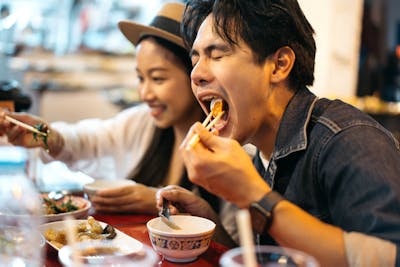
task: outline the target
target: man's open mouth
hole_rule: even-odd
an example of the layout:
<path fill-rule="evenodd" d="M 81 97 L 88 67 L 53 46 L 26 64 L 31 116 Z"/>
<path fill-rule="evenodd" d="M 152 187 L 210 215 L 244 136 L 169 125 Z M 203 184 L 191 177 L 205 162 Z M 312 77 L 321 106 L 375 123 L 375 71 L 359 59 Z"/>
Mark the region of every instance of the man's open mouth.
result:
<path fill-rule="evenodd" d="M 223 112 L 223 113 L 219 120 L 214 126 L 214 128 L 221 130 L 227 123 L 227 122 L 229 115 L 229 107 L 226 101 L 219 97 L 215 96 L 208 96 L 210 97 L 205 97 L 201 100 L 203 104 L 207 109 L 209 114 L 211 113 L 213 118 L 217 117 L 219 114 Z"/>

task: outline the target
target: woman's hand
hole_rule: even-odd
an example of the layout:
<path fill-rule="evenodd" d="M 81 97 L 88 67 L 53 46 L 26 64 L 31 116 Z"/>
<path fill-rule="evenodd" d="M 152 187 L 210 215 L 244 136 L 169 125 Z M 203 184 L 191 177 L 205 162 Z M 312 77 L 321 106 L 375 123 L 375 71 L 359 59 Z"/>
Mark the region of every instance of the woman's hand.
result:
<path fill-rule="evenodd" d="M 46 125 L 48 124 L 44 121 L 31 115 L 24 113 L 11 113 L 3 110 L 0 114 L 0 135 L 6 135 L 9 142 L 15 145 L 27 147 L 44 147 L 43 141 L 39 138 L 35 138 L 32 132 L 20 126 L 14 124 L 8 121 L 5 117 L 6 115 L 10 117 L 14 118 L 29 125 L 34 126 L 40 123 Z"/>
<path fill-rule="evenodd" d="M 137 212 L 151 214 L 157 214 L 156 201 L 156 195 L 157 189 L 155 188 L 149 187 L 139 183 L 112 189 L 106 189 L 98 190 L 90 199 L 96 211 L 104 212 L 119 213 L 132 213 Z"/>
<path fill-rule="evenodd" d="M 170 214 L 188 213 L 195 216 L 204 217 L 209 219 L 215 221 L 219 220 L 217 216 L 212 208 L 207 201 L 200 197 L 196 195 L 192 192 L 186 189 L 176 185 L 170 185 L 165 187 L 158 190 L 157 195 L 157 207 L 160 211 L 162 208 L 162 199 L 165 198 L 171 203 L 170 208 Z"/>
<path fill-rule="evenodd" d="M 237 141 L 227 138 L 220 137 L 215 135 L 217 132 L 212 133 L 205 129 L 200 123 L 196 123 L 191 128 L 180 148 L 188 173 L 188 177 L 192 182 L 201 186 L 218 196 L 219 196 L 241 208 L 247 208 L 251 202 L 257 201 L 271 189 L 258 173 L 254 166 L 250 157 Z M 200 142 L 191 147 L 187 144 L 194 134 L 198 134 L 200 138 Z"/>
<path fill-rule="evenodd" d="M 58 132 L 54 130 L 49 128 L 48 123 L 44 120 L 38 117 L 25 113 L 12 113 L 1 109 L 0 114 L 0 136 L 7 136 L 8 142 L 14 145 L 18 146 L 22 146 L 27 148 L 31 148 L 40 147 L 50 151 L 51 155 L 54 156 L 58 154 L 61 150 L 64 144 L 63 138 Z M 44 142 L 43 139 L 38 136 L 35 137 L 34 133 L 20 126 L 14 124 L 8 121 L 5 117 L 6 115 L 11 117 L 17 120 L 25 123 L 34 127 L 35 125 L 42 124 L 44 125 L 43 132 L 49 132 L 49 135 L 47 137 L 47 146 Z"/>

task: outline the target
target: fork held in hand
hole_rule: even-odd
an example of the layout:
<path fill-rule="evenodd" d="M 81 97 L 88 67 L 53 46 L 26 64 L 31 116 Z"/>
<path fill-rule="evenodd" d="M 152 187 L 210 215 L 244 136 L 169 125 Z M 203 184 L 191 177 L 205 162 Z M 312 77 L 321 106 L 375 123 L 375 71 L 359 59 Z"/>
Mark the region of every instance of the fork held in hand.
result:
<path fill-rule="evenodd" d="M 159 215 L 164 223 L 168 225 L 171 228 L 176 230 L 180 230 L 181 228 L 172 221 L 170 217 L 169 205 L 169 201 L 167 199 L 163 198 L 162 210 L 159 213 Z"/>

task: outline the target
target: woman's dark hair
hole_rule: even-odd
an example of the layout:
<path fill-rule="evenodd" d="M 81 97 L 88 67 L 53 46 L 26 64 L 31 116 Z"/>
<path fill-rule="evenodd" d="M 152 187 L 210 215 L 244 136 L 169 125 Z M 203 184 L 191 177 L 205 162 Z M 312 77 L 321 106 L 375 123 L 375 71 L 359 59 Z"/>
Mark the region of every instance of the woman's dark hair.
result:
<path fill-rule="evenodd" d="M 176 57 L 183 65 L 188 75 L 190 75 L 190 74 L 192 70 L 192 64 L 187 50 L 184 48 L 180 46 L 165 39 L 156 36 L 148 35 L 144 35 L 144 36 L 140 38 L 137 44 L 138 45 L 142 41 L 145 39 L 149 38 L 153 38 L 157 43 L 173 53 Z"/>
<path fill-rule="evenodd" d="M 170 161 L 172 154 L 173 147 L 175 139 L 174 134 L 172 127 L 164 129 L 156 128 L 155 132 L 152 138 L 152 141 L 141 161 L 129 178 L 139 183 L 149 186 L 157 187 L 165 185 L 164 182 L 169 169 Z"/>
<path fill-rule="evenodd" d="M 172 127 L 162 129 L 157 127 L 152 138 L 152 142 L 147 150 L 138 166 L 130 176 L 129 178 L 145 185 L 158 187 L 164 185 L 163 183 L 168 172 L 175 139 L 174 133 Z M 192 65 L 187 50 L 182 47 L 177 45 L 162 38 L 156 37 L 157 36 L 145 35 L 138 42 L 138 44 L 145 39 L 152 38 L 160 45 L 172 52 L 183 65 L 189 76 L 192 69 Z"/>
<path fill-rule="evenodd" d="M 130 176 L 131 179 L 149 186 L 154 186 L 156 187 L 165 185 L 163 183 L 168 172 L 175 139 L 173 128 L 171 127 L 164 129 L 156 127 L 151 143 L 138 166 Z M 192 69 L 192 65 L 188 53 L 186 49 L 162 38 L 156 36 L 146 35 L 141 38 L 138 42 L 138 44 L 145 39 L 152 38 L 160 45 L 172 52 L 183 65 L 189 76 Z"/>
<path fill-rule="evenodd" d="M 276 52 L 281 47 L 288 46 L 294 51 L 296 58 L 294 65 L 289 77 L 291 86 L 296 90 L 305 86 L 313 84 L 316 47 L 314 37 L 313 39 L 314 30 L 304 15 L 297 1 L 296 0 L 190 0 L 187 3 L 182 23 L 182 34 L 186 46 L 191 47 L 196 37 L 199 28 L 201 24 L 208 15 L 212 13 L 215 21 L 214 29 L 217 33 L 223 39 L 232 45 L 236 45 L 239 40 L 243 40 L 252 50 L 255 56 L 255 61 L 260 64 L 269 56 Z"/>

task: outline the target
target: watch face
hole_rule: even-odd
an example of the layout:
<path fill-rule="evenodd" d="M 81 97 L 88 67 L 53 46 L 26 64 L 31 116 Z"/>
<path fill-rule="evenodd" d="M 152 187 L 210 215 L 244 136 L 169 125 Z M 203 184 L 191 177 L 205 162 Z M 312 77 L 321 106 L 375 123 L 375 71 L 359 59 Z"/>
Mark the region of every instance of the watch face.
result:
<path fill-rule="evenodd" d="M 272 222 L 272 217 L 270 212 L 264 209 L 256 203 L 255 203 L 251 205 L 249 210 L 250 212 L 251 217 L 252 227 L 255 232 L 259 234 L 263 234 L 266 233 L 269 227 Z"/>

